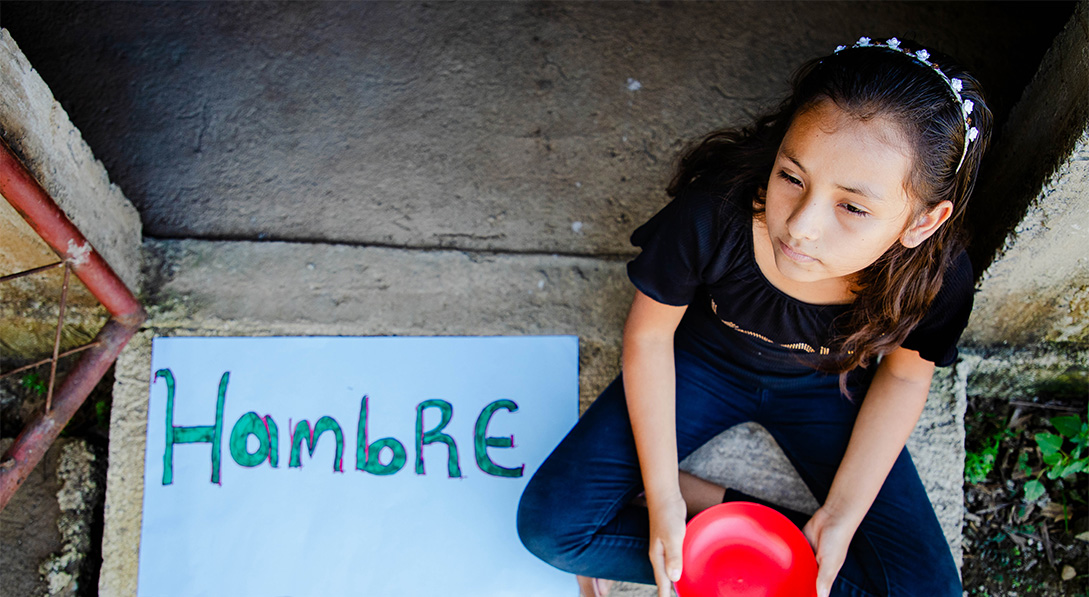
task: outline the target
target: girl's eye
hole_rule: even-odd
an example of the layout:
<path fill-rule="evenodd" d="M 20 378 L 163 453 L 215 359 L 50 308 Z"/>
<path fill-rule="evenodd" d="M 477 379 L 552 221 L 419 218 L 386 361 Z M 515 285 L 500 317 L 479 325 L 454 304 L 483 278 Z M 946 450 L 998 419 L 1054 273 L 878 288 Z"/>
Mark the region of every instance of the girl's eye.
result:
<path fill-rule="evenodd" d="M 795 186 L 803 186 L 800 180 L 790 175 L 783 170 L 779 170 L 778 174 L 780 178 Z"/>
<path fill-rule="evenodd" d="M 852 204 L 847 203 L 842 204 L 842 206 L 848 213 L 852 215 L 864 217 L 869 215 L 868 212 Z"/>

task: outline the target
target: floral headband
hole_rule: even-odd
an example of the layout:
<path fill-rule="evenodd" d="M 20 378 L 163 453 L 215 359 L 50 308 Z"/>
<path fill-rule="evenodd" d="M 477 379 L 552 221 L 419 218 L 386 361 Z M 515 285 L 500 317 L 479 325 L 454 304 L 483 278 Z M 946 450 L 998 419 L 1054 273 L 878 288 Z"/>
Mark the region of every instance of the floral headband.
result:
<path fill-rule="evenodd" d="M 959 171 L 965 160 L 969 144 L 976 139 L 979 133 L 978 129 L 971 125 L 971 114 L 974 108 L 972 100 L 963 98 L 961 94 L 963 83 L 959 78 L 951 78 L 942 71 L 938 64 L 929 61 L 930 53 L 923 49 L 913 52 L 900 47 L 900 40 L 894 37 L 890 38 L 883 43 L 873 41 L 868 37 L 862 37 L 850 48 L 861 48 L 870 47 L 887 49 L 901 53 L 928 67 L 945 82 L 957 103 L 960 107 L 965 126 L 965 137 L 962 154 L 955 171 Z M 835 53 L 848 49 L 848 46 L 841 45 L 836 48 Z"/>

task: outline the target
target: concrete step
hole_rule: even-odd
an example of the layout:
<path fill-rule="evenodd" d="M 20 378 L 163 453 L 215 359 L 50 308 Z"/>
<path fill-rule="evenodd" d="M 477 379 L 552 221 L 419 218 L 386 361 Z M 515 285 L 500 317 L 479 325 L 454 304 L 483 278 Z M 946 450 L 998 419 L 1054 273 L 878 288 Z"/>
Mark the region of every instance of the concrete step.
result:
<path fill-rule="evenodd" d="M 150 321 L 122 353 L 117 365 L 111 436 L 128 438 L 111 444 L 101 590 L 110 594 L 134 594 L 139 536 L 151 338 L 157 335 L 479 335 L 572 334 L 580 337 L 580 397 L 584 409 L 619 371 L 620 331 L 633 290 L 625 275 L 623 261 L 547 255 L 506 255 L 270 242 L 146 241 Z M 909 445 L 958 563 L 961 550 L 964 385 L 954 368 L 939 370 L 926 409 Z M 770 436 L 756 425 L 743 425 L 726 431 L 683 462 L 685 468 L 701 476 L 804 511 L 817 505 Z M 630 587 L 633 596 L 646 588 Z"/>

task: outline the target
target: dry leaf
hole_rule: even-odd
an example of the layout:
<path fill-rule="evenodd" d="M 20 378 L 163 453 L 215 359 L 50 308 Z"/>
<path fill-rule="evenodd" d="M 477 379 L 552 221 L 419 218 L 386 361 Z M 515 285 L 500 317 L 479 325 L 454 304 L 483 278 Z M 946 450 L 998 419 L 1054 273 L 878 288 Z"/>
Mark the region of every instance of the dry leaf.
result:
<path fill-rule="evenodd" d="M 1050 502 L 1040 509 L 1042 515 L 1055 521 L 1063 521 L 1066 517 L 1066 513 L 1062 504 L 1057 502 Z"/>

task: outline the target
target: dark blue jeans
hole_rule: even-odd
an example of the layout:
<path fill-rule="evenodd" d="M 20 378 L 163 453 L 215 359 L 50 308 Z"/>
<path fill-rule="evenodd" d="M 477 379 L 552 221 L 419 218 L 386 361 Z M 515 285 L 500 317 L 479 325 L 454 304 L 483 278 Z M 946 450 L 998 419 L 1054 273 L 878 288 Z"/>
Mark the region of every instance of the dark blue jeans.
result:
<path fill-rule="evenodd" d="M 621 379 L 617 379 L 601 394 L 527 484 L 518 509 L 518 532 L 527 549 L 558 569 L 587 576 L 653 584 L 653 572 L 648 559 L 648 510 L 629 503 L 643 487 Z M 823 504 L 845 451 L 863 392 L 855 391 L 856 403 L 840 395 L 837 376 L 818 373 L 792 378 L 761 376 L 679 350 L 675 354 L 678 455 L 682 459 L 726 428 L 751 420 L 768 429 L 818 501 Z M 900 455 L 853 540 L 831 594 L 838 596 L 962 596 L 961 582 L 951 552 L 906 448 Z M 808 516 L 777 507 L 801 527 Z M 743 486 L 727 492 L 727 499 L 744 499 Z"/>

